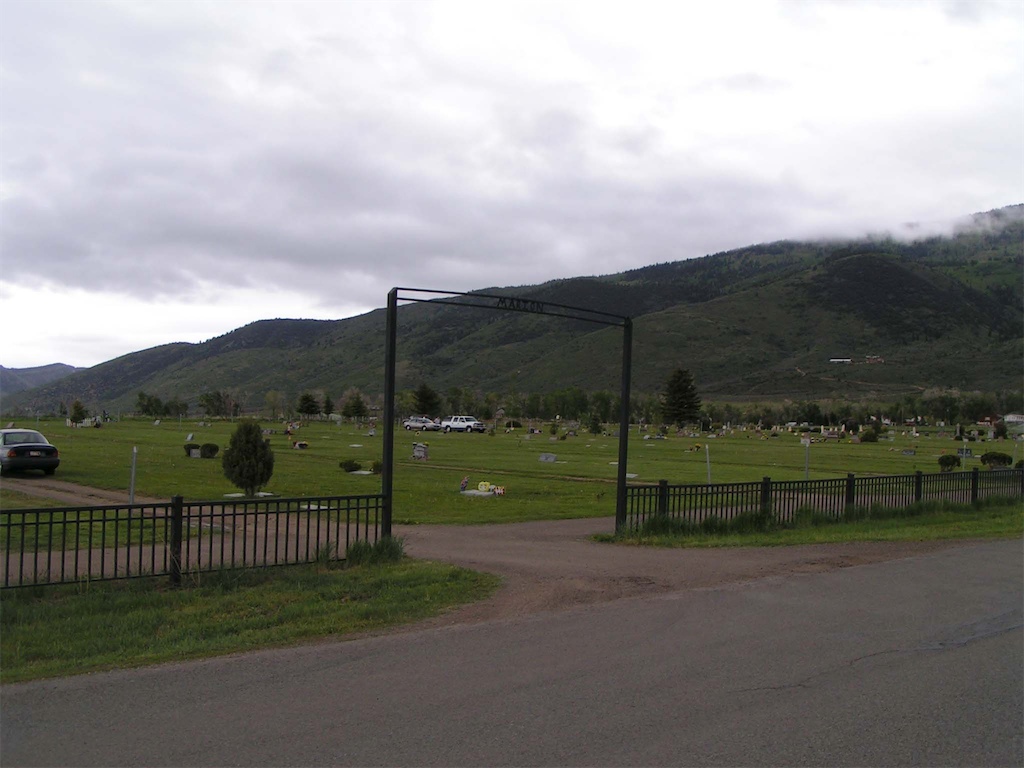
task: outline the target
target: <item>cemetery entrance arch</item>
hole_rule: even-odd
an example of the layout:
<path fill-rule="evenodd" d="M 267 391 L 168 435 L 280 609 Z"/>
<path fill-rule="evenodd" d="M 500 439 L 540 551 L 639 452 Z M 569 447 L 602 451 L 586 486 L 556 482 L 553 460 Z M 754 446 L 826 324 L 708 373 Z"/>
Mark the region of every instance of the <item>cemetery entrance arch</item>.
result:
<path fill-rule="evenodd" d="M 599 311 L 553 303 L 501 295 L 396 287 L 389 291 L 386 318 L 384 418 L 382 488 L 383 504 L 380 534 L 385 537 L 392 536 L 393 485 L 396 376 L 397 312 L 399 301 L 422 302 L 547 315 L 623 328 L 623 333 L 616 505 L 616 531 L 620 529 L 626 522 L 626 483 L 630 404 L 632 321 L 627 317 Z"/>

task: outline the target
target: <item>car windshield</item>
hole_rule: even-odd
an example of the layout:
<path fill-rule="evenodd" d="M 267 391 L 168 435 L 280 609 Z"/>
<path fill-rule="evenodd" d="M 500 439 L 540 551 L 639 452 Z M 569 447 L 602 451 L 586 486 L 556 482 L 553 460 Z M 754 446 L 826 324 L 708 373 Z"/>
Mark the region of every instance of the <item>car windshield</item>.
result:
<path fill-rule="evenodd" d="M 13 432 L 3 433 L 3 444 L 8 445 L 37 443 L 42 444 L 46 444 L 47 442 L 43 435 L 34 431 L 19 431 Z"/>

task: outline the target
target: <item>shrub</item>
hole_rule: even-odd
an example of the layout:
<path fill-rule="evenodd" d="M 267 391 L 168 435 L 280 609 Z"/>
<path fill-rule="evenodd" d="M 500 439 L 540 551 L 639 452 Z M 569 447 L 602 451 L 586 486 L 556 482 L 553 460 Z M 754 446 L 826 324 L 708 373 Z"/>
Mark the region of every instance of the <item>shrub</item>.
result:
<path fill-rule="evenodd" d="M 879 439 L 879 433 L 873 429 L 868 429 L 866 430 L 862 430 L 859 437 L 861 443 L 877 443 Z"/>
<path fill-rule="evenodd" d="M 670 517 L 666 515 L 656 515 L 646 519 L 639 531 L 641 535 L 652 536 L 670 535 L 675 536 L 691 535 L 697 532 L 697 528 L 690 522 L 677 518 Z"/>
<path fill-rule="evenodd" d="M 186 456 L 191 457 L 193 450 L 200 450 L 201 446 L 196 443 L 189 442 L 184 444 L 184 448 Z"/>
<path fill-rule="evenodd" d="M 950 454 L 943 454 L 938 460 L 941 472 L 950 472 L 954 469 L 960 467 L 962 463 L 960 458 L 958 455 Z"/>
<path fill-rule="evenodd" d="M 349 473 L 359 471 L 362 469 L 362 465 L 358 461 L 351 459 L 346 459 L 339 462 L 339 467 Z"/>
<path fill-rule="evenodd" d="M 558 431 L 558 425 L 554 423 L 553 423 L 549 425 L 549 433 L 552 435 L 557 435 Z"/>
<path fill-rule="evenodd" d="M 372 544 L 364 540 L 359 540 L 351 543 L 346 550 L 346 564 L 350 566 L 396 562 L 400 561 L 404 554 L 404 540 L 396 537 L 385 537 Z"/>
<path fill-rule="evenodd" d="M 728 532 L 728 525 L 726 521 L 714 516 L 706 517 L 701 523 L 700 528 L 704 534 L 713 535 L 720 535 Z"/>
<path fill-rule="evenodd" d="M 382 460 L 378 459 L 373 461 L 371 466 L 371 470 L 373 474 L 378 475 L 382 473 L 384 465 Z"/>
<path fill-rule="evenodd" d="M 1013 462 L 1012 457 L 1005 453 L 993 451 L 984 454 L 979 458 L 982 464 L 991 468 L 1010 466 Z"/>
<path fill-rule="evenodd" d="M 770 512 L 759 511 L 752 513 L 741 513 L 727 523 L 727 531 L 734 533 L 769 532 L 777 527 L 774 515 Z"/>
<path fill-rule="evenodd" d="M 591 417 L 588 429 L 589 433 L 595 435 L 600 434 L 602 430 L 601 423 L 599 418 L 596 414 L 591 416 Z"/>
<path fill-rule="evenodd" d="M 217 444 L 209 443 L 205 443 L 200 448 L 200 457 L 206 459 L 211 459 L 216 457 L 219 451 L 219 447 Z"/>
<path fill-rule="evenodd" d="M 816 509 L 808 507 L 801 507 L 795 511 L 793 519 L 793 528 L 800 528 L 817 527 L 838 523 L 838 519 L 826 513 Z"/>
<path fill-rule="evenodd" d="M 241 488 L 247 496 L 254 496 L 271 478 L 274 465 L 274 455 L 263 435 L 259 423 L 250 419 L 245 419 L 239 423 L 231 438 L 222 458 L 222 466 L 225 476 L 237 487 Z"/>

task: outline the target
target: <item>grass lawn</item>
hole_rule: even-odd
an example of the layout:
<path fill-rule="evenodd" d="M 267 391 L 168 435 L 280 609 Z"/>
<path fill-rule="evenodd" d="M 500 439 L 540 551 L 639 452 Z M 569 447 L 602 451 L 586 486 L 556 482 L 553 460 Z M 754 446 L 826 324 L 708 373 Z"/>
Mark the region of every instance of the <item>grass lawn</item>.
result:
<path fill-rule="evenodd" d="M 526 435 L 524 429 L 507 434 L 412 433 L 399 429 L 395 435 L 395 523 L 492 523 L 614 515 L 618 437 L 587 434 L 559 439 L 545 431 L 541 435 Z M 632 482 L 655 483 L 664 478 L 674 484 L 707 483 L 709 457 L 712 482 L 804 479 L 805 470 L 810 479 L 844 477 L 847 473 L 884 475 L 938 472 L 938 456 L 955 451 L 964 444 L 936 431 L 915 437 L 896 429 L 877 443 L 823 442 L 804 447 L 799 433 L 782 432 L 777 438 L 737 429 L 725 435 L 644 440 L 638 432 L 630 435 L 628 471 Z M 237 490 L 224 478 L 220 459 L 190 459 L 182 449 L 187 439 L 226 447 L 235 425 L 227 421 L 164 420 L 158 425 L 147 419 L 106 423 L 102 428 L 73 429 L 58 421 L 29 422 L 60 448 L 62 462 L 56 478 L 101 488 L 126 491 L 129 487 L 132 450 L 137 445 L 136 494 L 165 500 L 179 493 L 190 500 L 218 499 Z M 288 437 L 279 422 L 263 422 L 276 455 L 274 474 L 266 490 L 283 497 L 379 493 L 380 476 L 347 474 L 338 465 L 350 458 L 368 468 L 382 456 L 382 436 L 346 423 L 310 422 Z M 473 488 L 482 480 L 506 487 L 504 498 L 465 497 L 457 492 L 464 476 Z M 1016 443 L 971 443 L 976 454 L 998 449 L 1017 457 Z M 24 505 L 0 484 L 0 510 Z M 412 460 L 413 442 L 428 443 L 429 460 Z M 292 449 L 293 438 L 308 442 L 307 450 Z M 539 461 L 544 453 L 555 454 L 555 462 Z M 965 459 L 965 468 L 981 465 L 976 459 Z"/>
<path fill-rule="evenodd" d="M 486 598 L 497 586 L 499 578 L 444 564 L 406 559 L 398 563 L 349 567 L 300 566 L 265 570 L 247 570 L 203 575 L 201 583 L 186 589 L 170 589 L 164 579 L 5 590 L 0 606 L 0 682 L 7 683 L 197 658 L 348 636 L 432 617 L 460 604 Z"/>
<path fill-rule="evenodd" d="M 874 510 L 875 517 L 851 521 L 829 522 L 807 518 L 797 525 L 773 530 L 708 533 L 698 530 L 665 530 L 672 527 L 655 524 L 648 529 L 619 535 L 605 534 L 595 537 L 601 541 L 644 546 L 705 548 L 718 547 L 752 547 L 839 543 L 862 541 L 920 541 L 956 539 L 1024 538 L 1024 504 L 1003 501 L 975 506 L 943 504 L 931 504 L 900 510 Z"/>

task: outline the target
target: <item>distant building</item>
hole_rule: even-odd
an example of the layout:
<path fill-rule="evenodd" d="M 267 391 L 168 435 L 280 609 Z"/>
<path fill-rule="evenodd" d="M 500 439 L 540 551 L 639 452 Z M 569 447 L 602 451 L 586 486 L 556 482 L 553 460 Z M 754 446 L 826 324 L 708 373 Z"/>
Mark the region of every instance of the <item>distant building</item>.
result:
<path fill-rule="evenodd" d="M 852 358 L 840 358 L 830 358 L 830 363 L 837 364 L 852 364 Z"/>

